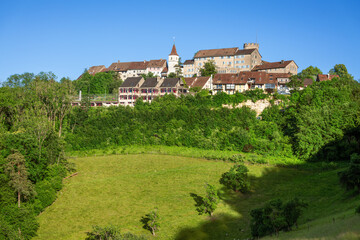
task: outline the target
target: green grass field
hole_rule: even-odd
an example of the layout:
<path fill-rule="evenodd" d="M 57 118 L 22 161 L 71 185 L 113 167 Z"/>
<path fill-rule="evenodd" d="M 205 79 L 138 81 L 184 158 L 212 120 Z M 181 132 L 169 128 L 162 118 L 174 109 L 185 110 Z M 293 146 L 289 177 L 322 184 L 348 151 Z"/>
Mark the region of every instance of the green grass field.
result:
<path fill-rule="evenodd" d="M 249 213 L 251 209 L 262 206 L 265 201 L 275 198 L 288 199 L 298 197 L 308 202 L 309 206 L 300 220 L 299 229 L 289 233 L 280 233 L 280 239 L 334 239 L 360 239 L 360 216 L 354 216 L 354 208 L 360 204 L 360 198 L 345 192 L 339 185 L 336 170 L 323 171 L 317 170 L 303 170 L 265 165 L 248 165 L 251 174 L 252 192 L 246 195 L 233 193 L 222 188 L 218 181 L 222 173 L 229 169 L 234 163 L 193 158 L 151 154 L 138 154 L 136 155 L 118 155 L 77 158 L 70 160 L 76 164 L 78 175 L 65 180 L 63 189 L 58 193 L 58 199 L 39 216 L 40 228 L 36 239 L 84 239 L 88 230 L 94 225 L 106 226 L 111 224 L 120 226 L 123 231 L 146 235 L 149 239 L 153 238 L 150 233 L 142 228 L 140 218 L 157 206 L 161 219 L 161 229 L 155 239 L 245 239 L 251 236 L 249 226 L 250 220 Z M 205 195 L 204 183 L 215 184 L 220 190 L 222 199 L 212 219 L 207 216 L 197 215 L 190 193 Z"/>

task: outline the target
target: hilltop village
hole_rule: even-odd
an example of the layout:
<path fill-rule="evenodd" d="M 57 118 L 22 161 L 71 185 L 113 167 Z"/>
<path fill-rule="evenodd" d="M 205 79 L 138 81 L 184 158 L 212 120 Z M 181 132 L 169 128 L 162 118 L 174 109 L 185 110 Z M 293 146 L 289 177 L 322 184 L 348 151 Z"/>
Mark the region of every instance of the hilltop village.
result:
<path fill-rule="evenodd" d="M 189 89 L 195 89 L 199 90 L 206 89 L 212 94 L 223 92 L 230 94 L 241 92 L 251 89 L 261 89 L 268 92 L 272 92 L 276 89 L 279 94 L 289 94 L 290 90 L 287 86 L 291 76 L 298 74 L 298 66 L 294 60 L 281 60 L 277 62 L 270 62 L 263 60 L 259 50 L 259 43 L 245 43 L 242 50 L 237 47 L 216 49 L 200 50 L 196 52 L 193 59 L 186 60 L 182 64 L 174 43 L 167 60 L 161 59 L 147 61 L 131 62 L 122 62 L 118 61 L 113 63 L 107 68 L 103 65 L 90 67 L 87 72 L 92 75 L 101 72 L 115 72 L 119 78 L 124 80 L 118 91 L 118 101 L 99 103 L 93 103 L 92 106 L 127 105 L 133 106 L 137 98 L 141 98 L 145 101 L 150 102 L 156 97 L 171 93 L 177 96 L 184 94 L 189 94 Z M 217 74 L 209 76 L 201 76 L 201 70 L 209 60 L 215 65 Z M 316 81 L 322 81 L 331 79 L 331 75 L 318 75 Z M 304 87 L 313 83 L 313 79 L 304 79 Z M 145 79 L 144 76 L 149 74 L 153 76 Z"/>

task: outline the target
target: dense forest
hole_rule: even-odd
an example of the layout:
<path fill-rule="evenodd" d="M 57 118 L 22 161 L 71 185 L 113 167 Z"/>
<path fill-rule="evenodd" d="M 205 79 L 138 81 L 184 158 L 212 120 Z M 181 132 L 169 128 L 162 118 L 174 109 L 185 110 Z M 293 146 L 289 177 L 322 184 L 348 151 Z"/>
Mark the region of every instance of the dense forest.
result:
<path fill-rule="evenodd" d="M 110 148 L 114 146 L 137 145 L 159 145 L 193 147 L 202 149 L 231 150 L 242 152 L 252 152 L 265 155 L 293 157 L 306 161 L 340 161 L 349 162 L 352 154 L 360 152 L 360 86 L 347 71 L 345 67 L 335 68 L 332 73 L 340 76 L 329 81 L 317 82 L 302 90 L 295 88 L 289 97 L 275 94 L 266 94 L 259 90 L 229 95 L 222 93 L 213 96 L 207 91 L 202 91 L 194 95 L 187 95 L 179 98 L 169 95 L 156 99 L 150 104 L 138 99 L 135 107 L 127 107 L 91 108 L 86 101 L 86 94 L 111 93 L 121 84 L 121 80 L 114 78 L 113 73 L 102 73 L 97 78 L 85 73 L 81 79 L 73 81 L 67 78 L 57 79 L 53 73 L 40 73 L 36 75 L 31 73 L 17 74 L 9 77 L 0 90 L 0 239 L 29 239 L 36 234 L 38 224 L 35 217 L 55 200 L 57 191 L 62 188 L 62 178 L 75 167 L 66 161 L 66 151 Z M 247 107 L 235 108 L 237 104 L 247 100 L 254 101 L 267 98 L 272 104 L 259 116 Z M 81 107 L 71 107 L 70 102 L 80 89 L 85 93 L 84 101 Z M 223 104 L 232 105 L 233 109 L 222 107 Z M 307 75 L 302 71 L 298 79 Z M 275 100 L 280 100 L 281 104 L 275 104 Z"/>

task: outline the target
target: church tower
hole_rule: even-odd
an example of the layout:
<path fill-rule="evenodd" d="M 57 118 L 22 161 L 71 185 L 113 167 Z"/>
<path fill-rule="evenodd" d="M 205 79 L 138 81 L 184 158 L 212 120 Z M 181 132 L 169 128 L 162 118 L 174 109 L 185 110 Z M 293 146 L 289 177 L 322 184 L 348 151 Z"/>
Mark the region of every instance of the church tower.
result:
<path fill-rule="evenodd" d="M 178 55 L 176 50 L 175 43 L 173 44 L 175 45 L 173 45 L 171 53 L 169 54 L 168 61 L 168 74 L 171 73 L 175 73 L 176 71 L 176 67 L 174 66 L 178 65 L 179 59 L 179 55 Z"/>

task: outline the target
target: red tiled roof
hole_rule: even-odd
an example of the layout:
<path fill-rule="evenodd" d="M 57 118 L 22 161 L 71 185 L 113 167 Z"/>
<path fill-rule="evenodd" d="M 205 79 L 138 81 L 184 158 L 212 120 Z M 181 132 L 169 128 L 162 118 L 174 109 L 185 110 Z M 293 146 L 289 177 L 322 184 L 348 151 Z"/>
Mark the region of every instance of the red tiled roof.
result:
<path fill-rule="evenodd" d="M 168 55 L 177 55 L 178 56 L 175 45 L 175 43 L 172 48 L 172 50 L 170 54 Z"/>
<path fill-rule="evenodd" d="M 234 54 L 237 55 L 248 55 L 255 51 L 257 49 L 240 49 Z"/>
<path fill-rule="evenodd" d="M 193 82 L 192 87 L 199 87 L 203 88 L 208 81 L 210 77 L 211 76 L 204 76 L 202 77 L 198 77 L 197 76 L 196 81 Z"/>
<path fill-rule="evenodd" d="M 316 81 L 321 81 L 319 82 L 324 81 L 331 80 L 336 77 L 338 78 L 339 77 L 338 75 L 322 74 L 318 74 Z"/>
<path fill-rule="evenodd" d="M 196 53 L 194 57 L 194 58 L 207 57 L 227 56 L 230 56 L 235 55 L 238 50 L 238 47 L 233 47 L 235 48 L 227 48 L 217 49 L 201 50 Z M 248 50 L 252 50 L 254 49 L 250 49 Z"/>
<path fill-rule="evenodd" d="M 194 60 L 187 60 L 182 64 L 185 65 L 190 65 L 194 64 Z"/>
<path fill-rule="evenodd" d="M 269 62 L 263 61 L 263 64 L 261 65 L 257 65 L 252 69 L 253 71 L 262 70 L 271 69 L 280 68 L 284 68 L 292 62 L 293 62 L 293 60 L 289 60 L 287 61 L 273 62 Z"/>
<path fill-rule="evenodd" d="M 88 73 L 92 75 L 96 75 L 94 74 L 101 72 L 105 69 L 107 68 L 103 65 L 98 65 L 100 66 L 93 66 L 88 69 Z"/>
<path fill-rule="evenodd" d="M 189 78 L 184 78 L 185 81 L 187 86 L 190 87 L 192 87 L 192 85 L 196 79 L 196 77 L 187 77 Z"/>
<path fill-rule="evenodd" d="M 190 87 L 199 87 L 203 88 L 207 82 L 209 80 L 210 76 L 205 76 L 201 77 L 196 77 L 184 78 L 187 86 Z"/>
<path fill-rule="evenodd" d="M 254 80 L 254 84 L 259 84 L 259 85 L 272 83 L 273 84 L 277 84 L 277 78 L 275 77 L 272 79 L 270 79 L 270 74 L 269 74 L 265 72 L 257 72 L 243 71 L 245 72 L 241 72 L 234 74 L 217 74 L 215 75 L 213 80 L 213 84 L 246 84 L 248 80 Z"/>
<path fill-rule="evenodd" d="M 167 73 L 168 72 L 168 68 L 166 66 L 162 71 L 161 73 Z"/>
<path fill-rule="evenodd" d="M 147 68 L 153 67 L 158 68 L 165 67 L 166 65 L 166 61 L 165 59 L 162 59 L 158 60 L 151 60 L 147 62 Z"/>
<path fill-rule="evenodd" d="M 303 80 L 303 84 L 305 88 L 306 87 L 313 84 L 313 82 L 314 82 L 312 78 L 306 78 Z"/>

